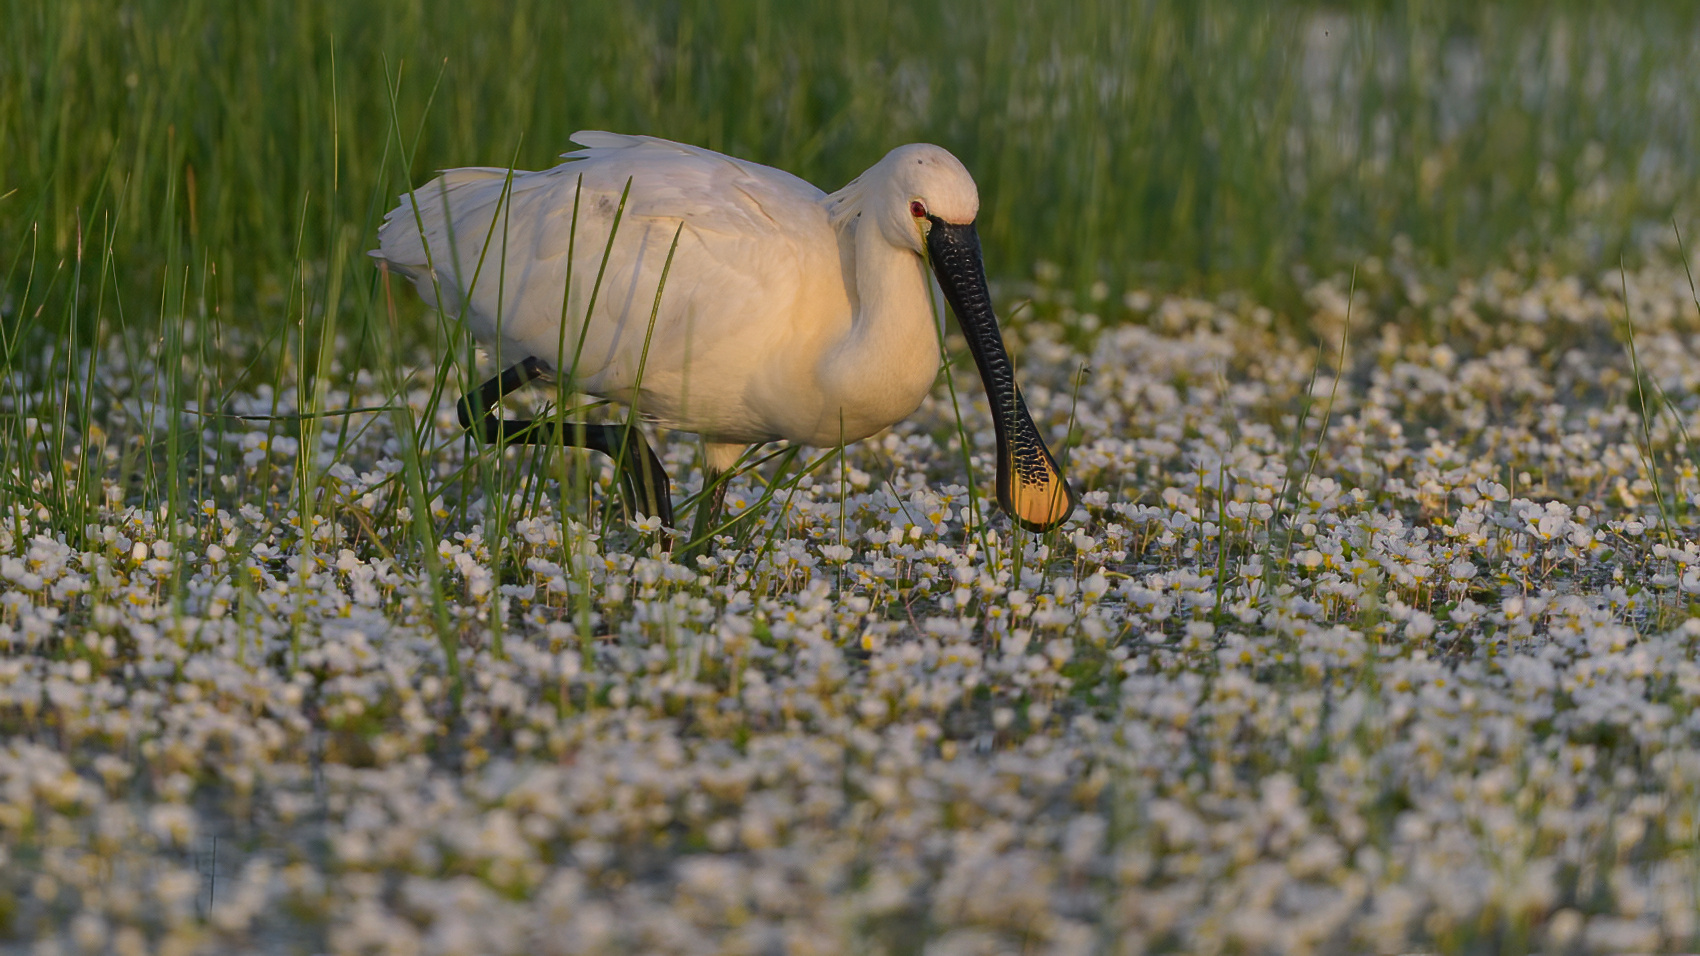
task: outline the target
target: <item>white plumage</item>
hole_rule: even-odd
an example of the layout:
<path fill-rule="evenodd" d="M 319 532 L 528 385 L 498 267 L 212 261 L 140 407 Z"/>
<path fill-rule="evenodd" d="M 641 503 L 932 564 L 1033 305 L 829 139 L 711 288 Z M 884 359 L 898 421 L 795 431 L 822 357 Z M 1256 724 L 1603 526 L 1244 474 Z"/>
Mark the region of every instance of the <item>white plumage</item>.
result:
<path fill-rule="evenodd" d="M 746 444 L 782 439 L 823 447 L 862 439 L 900 420 L 917 408 L 936 378 L 940 357 L 926 260 L 933 228 L 967 229 L 975 271 L 981 267 L 971 225 L 978 209 L 978 193 L 966 168 L 945 150 L 927 144 L 899 147 L 841 191 L 829 195 L 786 172 L 663 139 L 583 131 L 573 137 L 583 147 L 554 169 L 527 173 L 473 167 L 448 171 L 417 190 L 386 216 L 374 255 L 413 280 L 421 295 L 453 316 L 464 310 L 470 329 L 504 369 L 531 358 L 556 375 L 566 370 L 580 390 L 633 406 L 645 417 L 705 438 L 711 468 L 725 468 Z M 628 181 L 630 191 L 611 246 L 608 241 Z M 676 235 L 677 245 L 664 287 L 660 283 Z"/>

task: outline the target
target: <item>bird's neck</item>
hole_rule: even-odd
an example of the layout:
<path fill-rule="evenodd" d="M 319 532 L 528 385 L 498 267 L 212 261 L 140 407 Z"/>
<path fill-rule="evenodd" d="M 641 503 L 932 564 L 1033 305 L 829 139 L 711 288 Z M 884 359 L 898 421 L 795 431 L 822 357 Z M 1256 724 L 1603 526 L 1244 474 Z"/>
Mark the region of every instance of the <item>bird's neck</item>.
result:
<path fill-rule="evenodd" d="M 854 316 L 847 336 L 826 355 L 820 378 L 844 409 L 846 432 L 845 440 L 855 440 L 904 417 L 914 410 L 930 389 L 939 367 L 939 348 L 929 279 L 924 260 L 913 252 L 893 245 L 883 237 L 876 223 L 865 219 L 853 225 L 855 236 L 843 238 L 853 249 Z"/>

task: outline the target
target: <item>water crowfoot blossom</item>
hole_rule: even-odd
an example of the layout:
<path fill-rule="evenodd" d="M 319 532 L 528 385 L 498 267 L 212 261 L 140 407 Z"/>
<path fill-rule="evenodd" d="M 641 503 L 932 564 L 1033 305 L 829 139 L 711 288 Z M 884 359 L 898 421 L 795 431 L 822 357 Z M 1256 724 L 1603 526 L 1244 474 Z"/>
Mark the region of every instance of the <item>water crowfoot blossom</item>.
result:
<path fill-rule="evenodd" d="M 1081 506 L 1062 530 L 1036 537 L 995 516 L 992 420 L 964 381 L 961 420 L 941 387 L 911 420 L 802 474 L 765 467 L 735 478 L 725 500 L 733 522 L 691 560 L 660 547 L 655 519 L 622 520 L 606 462 L 475 449 L 417 381 L 393 395 L 367 377 L 336 398 L 357 409 L 401 403 L 424 425 L 410 437 L 388 411 L 356 412 L 315 436 L 267 420 L 191 436 L 215 470 L 174 497 L 135 492 L 117 457 L 99 456 L 85 523 L 73 528 L 19 495 L 0 516 L 0 929 L 44 952 L 570 953 L 771 951 L 1098 952 L 1620 951 L 1693 948 L 1700 811 L 1700 623 L 1692 616 L 1700 575 L 1690 434 L 1700 432 L 1699 319 L 1669 267 L 1630 276 L 1640 373 L 1607 341 L 1625 319 L 1617 279 L 1509 274 L 1443 282 L 1402 261 L 1357 289 L 1351 354 L 1322 355 L 1246 295 L 1207 301 L 1134 290 L 1087 323 L 1059 289 L 1024 289 L 1038 314 L 1009 330 L 1035 420 L 1082 483 Z M 165 412 L 126 392 L 158 375 L 157 353 L 109 349 L 114 395 L 136 408 L 102 447 L 143 448 Z M 1347 286 L 1329 278 L 1308 296 L 1319 330 L 1345 322 Z M 241 414 L 294 415 L 301 395 L 267 390 L 230 399 Z M 1666 399 L 1650 418 L 1630 404 L 1652 383 Z M 691 447 L 672 443 L 667 467 L 689 469 Z"/>

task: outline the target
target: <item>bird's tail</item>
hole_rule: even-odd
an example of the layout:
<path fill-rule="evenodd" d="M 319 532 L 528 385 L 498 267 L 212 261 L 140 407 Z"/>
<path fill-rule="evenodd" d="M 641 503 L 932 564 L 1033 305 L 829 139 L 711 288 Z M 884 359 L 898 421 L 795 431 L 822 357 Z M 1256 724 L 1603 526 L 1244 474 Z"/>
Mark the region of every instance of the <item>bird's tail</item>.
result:
<path fill-rule="evenodd" d="M 487 205 L 500 194 L 508 169 L 468 167 L 448 170 L 415 191 L 402 194 L 398 205 L 387 213 L 378 233 L 379 247 L 368 254 L 395 271 L 412 279 L 427 302 L 433 301 L 433 271 L 438 276 L 453 276 L 458 252 L 452 246 L 456 220 Z"/>

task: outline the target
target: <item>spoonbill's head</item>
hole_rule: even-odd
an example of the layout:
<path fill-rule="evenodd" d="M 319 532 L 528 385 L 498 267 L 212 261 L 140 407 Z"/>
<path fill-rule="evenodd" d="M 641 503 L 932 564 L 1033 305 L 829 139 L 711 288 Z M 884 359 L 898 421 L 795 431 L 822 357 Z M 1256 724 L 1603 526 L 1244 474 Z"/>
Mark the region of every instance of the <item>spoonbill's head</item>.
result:
<path fill-rule="evenodd" d="M 947 150 L 928 144 L 912 144 L 893 149 L 870 172 L 876 175 L 884 188 L 869 189 L 871 203 L 865 200 L 863 213 L 874 215 L 883 235 L 895 246 L 909 248 L 923 256 L 927 255 L 926 238 L 933 219 L 960 225 L 974 223 L 979 207 L 978 189 L 965 166 Z"/>
<path fill-rule="evenodd" d="M 928 260 L 967 340 L 988 395 L 998 440 L 998 495 L 1000 506 L 1020 525 L 1039 532 L 1060 525 L 1075 508 L 1075 496 L 1035 426 L 1018 389 L 990 299 L 975 222 L 979 206 L 978 190 L 966 167 L 949 152 L 937 146 L 918 144 L 893 149 L 875 168 L 885 188 L 872 189 L 864 201 L 863 215 L 874 214 L 883 235 L 896 246 L 911 248 Z"/>

